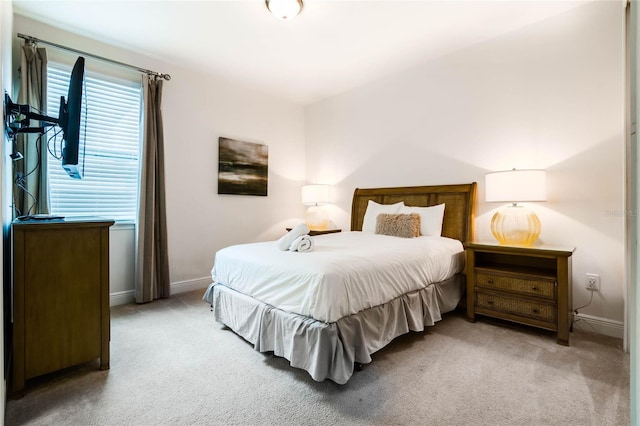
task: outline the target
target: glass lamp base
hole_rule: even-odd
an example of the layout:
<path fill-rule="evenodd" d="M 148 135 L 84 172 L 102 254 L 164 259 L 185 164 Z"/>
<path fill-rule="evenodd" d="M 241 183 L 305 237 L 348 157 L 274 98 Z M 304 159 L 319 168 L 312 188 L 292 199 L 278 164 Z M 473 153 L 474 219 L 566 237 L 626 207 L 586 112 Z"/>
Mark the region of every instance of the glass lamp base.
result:
<path fill-rule="evenodd" d="M 305 217 L 307 226 L 311 230 L 315 230 L 319 231 L 321 230 L 325 230 L 327 226 L 329 221 L 329 217 L 326 211 L 320 206 L 312 206 L 307 209 Z"/>
<path fill-rule="evenodd" d="M 535 213 L 528 207 L 516 205 L 501 208 L 495 213 L 491 221 L 491 229 L 493 236 L 497 239 L 500 244 L 511 245 L 530 245 L 538 239 L 541 229 L 541 222 Z"/>

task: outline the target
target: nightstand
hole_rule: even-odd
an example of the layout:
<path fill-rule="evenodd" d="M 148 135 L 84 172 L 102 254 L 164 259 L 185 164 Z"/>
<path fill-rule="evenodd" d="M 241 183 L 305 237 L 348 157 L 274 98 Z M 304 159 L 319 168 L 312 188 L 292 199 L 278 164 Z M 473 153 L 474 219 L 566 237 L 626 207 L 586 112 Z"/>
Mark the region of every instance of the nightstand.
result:
<path fill-rule="evenodd" d="M 310 230 L 309 234 L 307 235 L 314 236 L 326 234 L 335 233 L 341 232 L 341 229 L 327 229 L 323 230 Z M 287 231 L 291 231 L 292 228 L 286 228 Z"/>
<path fill-rule="evenodd" d="M 494 243 L 466 242 L 464 246 L 466 250 L 467 302 L 467 319 L 474 322 L 477 314 L 510 321 L 557 332 L 557 343 L 568 346 L 572 312 L 571 258 L 574 248 L 564 248 L 548 246 L 510 246 Z"/>

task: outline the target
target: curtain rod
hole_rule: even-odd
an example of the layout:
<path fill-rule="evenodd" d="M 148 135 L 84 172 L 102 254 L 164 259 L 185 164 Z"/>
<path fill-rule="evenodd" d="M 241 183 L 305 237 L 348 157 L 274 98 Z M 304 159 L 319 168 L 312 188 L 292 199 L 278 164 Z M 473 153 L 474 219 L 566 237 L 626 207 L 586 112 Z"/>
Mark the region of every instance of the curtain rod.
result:
<path fill-rule="evenodd" d="M 164 74 L 142 68 L 96 55 L 65 46 L 40 39 L 31 36 L 18 33 L 17 36 L 31 42 L 44 44 L 64 50 L 70 51 L 78 54 L 87 56 L 124 67 L 136 70 L 142 73 L 159 77 L 169 81 L 172 77 L 168 74 Z"/>

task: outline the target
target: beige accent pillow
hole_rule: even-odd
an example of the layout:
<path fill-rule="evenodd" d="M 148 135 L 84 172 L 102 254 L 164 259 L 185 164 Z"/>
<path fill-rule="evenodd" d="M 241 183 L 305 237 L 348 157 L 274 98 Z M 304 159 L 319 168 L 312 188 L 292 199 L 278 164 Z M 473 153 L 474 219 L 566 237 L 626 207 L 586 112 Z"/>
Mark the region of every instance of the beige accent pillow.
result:
<path fill-rule="evenodd" d="M 409 214 L 380 214 L 377 216 L 375 233 L 378 234 L 408 238 L 412 238 L 420 236 L 420 215 L 416 213 Z"/>

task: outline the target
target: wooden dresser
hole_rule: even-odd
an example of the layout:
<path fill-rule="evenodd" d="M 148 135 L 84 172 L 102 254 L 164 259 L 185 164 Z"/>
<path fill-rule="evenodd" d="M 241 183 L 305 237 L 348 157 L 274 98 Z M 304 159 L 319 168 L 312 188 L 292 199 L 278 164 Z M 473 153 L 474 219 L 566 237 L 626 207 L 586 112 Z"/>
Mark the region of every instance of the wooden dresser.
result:
<path fill-rule="evenodd" d="M 509 246 L 490 243 L 466 242 L 465 247 L 466 251 L 467 299 L 467 318 L 474 322 L 477 314 L 507 320 L 556 332 L 558 344 L 568 345 L 572 313 L 571 257 L 574 249 L 545 246 Z"/>
<path fill-rule="evenodd" d="M 12 394 L 21 394 L 24 390 L 26 380 L 51 372 L 100 358 L 100 369 L 109 369 L 110 314 L 109 307 L 109 227 L 115 222 L 111 220 L 82 218 L 84 219 L 15 221 L 12 225 L 13 259 L 13 337 L 11 383 Z"/>

